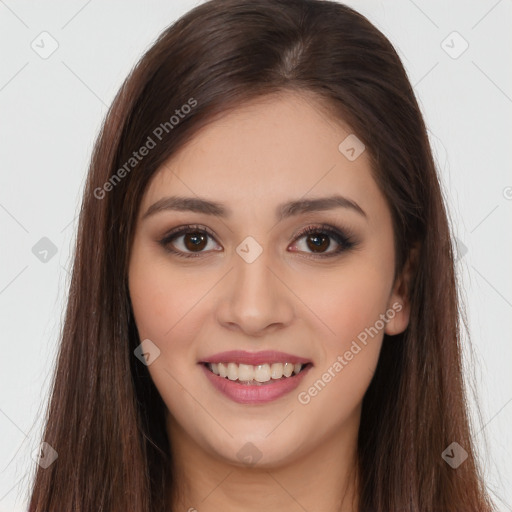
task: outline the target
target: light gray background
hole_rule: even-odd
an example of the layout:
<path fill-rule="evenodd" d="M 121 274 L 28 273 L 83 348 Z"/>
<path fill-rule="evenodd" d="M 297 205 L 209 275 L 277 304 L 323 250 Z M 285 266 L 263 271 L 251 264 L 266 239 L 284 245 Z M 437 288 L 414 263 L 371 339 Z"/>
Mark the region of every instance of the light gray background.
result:
<path fill-rule="evenodd" d="M 108 105 L 132 66 L 166 26 L 199 2 L 189 1 L 90 1 L 47 2 L 0 0 L 0 120 L 0 222 L 1 250 L 0 283 L 1 338 L 0 407 L 0 512 L 26 511 L 29 481 L 34 463 L 30 456 L 40 443 L 41 420 L 54 363 L 62 313 L 65 302 L 78 207 L 93 143 Z M 511 0 L 451 1 L 404 0 L 389 2 L 364 0 L 348 2 L 382 30 L 395 46 L 404 63 L 426 119 L 459 244 L 458 267 L 467 304 L 483 421 L 475 426 L 489 488 L 500 496 L 499 510 L 512 510 L 512 379 L 511 374 L 512 262 L 512 181 L 510 150 L 512 138 Z M 49 237 L 58 252 L 43 263 L 31 250 L 42 237 Z M 50 38 L 39 35 L 45 30 L 58 42 L 58 49 L 45 60 L 31 48 L 32 44 L 50 48 Z M 466 40 L 470 47 L 459 56 Z"/>

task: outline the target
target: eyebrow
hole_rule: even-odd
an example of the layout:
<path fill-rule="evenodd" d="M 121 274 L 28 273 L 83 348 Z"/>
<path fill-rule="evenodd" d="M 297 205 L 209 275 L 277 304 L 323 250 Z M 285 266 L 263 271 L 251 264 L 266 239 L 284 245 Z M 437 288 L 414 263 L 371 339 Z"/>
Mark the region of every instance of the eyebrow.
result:
<path fill-rule="evenodd" d="M 230 218 L 234 212 L 222 204 L 217 202 L 196 197 L 170 196 L 159 200 L 149 207 L 142 217 L 143 220 L 159 212 L 171 210 L 176 211 L 187 211 L 218 216 L 224 218 Z M 346 208 L 356 212 L 366 218 L 367 216 L 363 209 L 355 202 L 347 198 L 340 195 L 333 195 L 333 196 L 308 199 L 302 199 L 291 201 L 278 205 L 275 212 L 276 218 L 280 220 L 305 213 L 329 210 L 336 208 Z"/>

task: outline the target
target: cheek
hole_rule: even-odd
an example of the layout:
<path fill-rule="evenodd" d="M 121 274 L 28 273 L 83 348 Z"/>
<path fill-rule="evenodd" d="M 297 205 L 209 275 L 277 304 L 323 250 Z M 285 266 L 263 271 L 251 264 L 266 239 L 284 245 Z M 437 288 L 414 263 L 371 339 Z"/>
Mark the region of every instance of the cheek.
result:
<path fill-rule="evenodd" d="M 360 268 L 354 267 L 316 281 L 318 288 L 308 305 L 329 328 L 324 330 L 325 335 L 321 339 L 321 357 L 310 377 L 299 390 L 298 400 L 310 418 L 325 416 L 325 411 L 329 410 L 330 420 L 322 428 L 328 430 L 354 416 L 372 379 L 379 357 L 385 325 L 379 316 L 386 313 L 389 281 L 384 274 L 373 272 L 363 264 Z"/>
<path fill-rule="evenodd" d="M 141 251 L 141 253 L 134 252 L 130 266 L 129 281 L 130 295 L 135 319 L 141 340 L 147 338 L 157 340 L 166 346 L 172 339 L 179 340 L 183 337 L 175 334 L 186 324 L 188 332 L 194 327 L 185 320 L 189 311 L 198 307 L 202 296 L 208 291 L 208 280 L 191 279 L 187 272 L 176 270 L 164 260 L 160 261 Z"/>
<path fill-rule="evenodd" d="M 386 309 L 389 296 L 392 276 L 383 269 L 376 267 L 362 260 L 356 264 L 352 264 L 335 271 L 320 273 L 316 271 L 314 279 L 300 279 L 301 287 L 297 294 L 301 297 L 307 297 L 305 301 L 308 307 L 326 329 L 322 329 L 326 336 L 326 348 L 330 351 L 341 348 L 367 329 L 373 326 Z M 310 285 L 314 281 L 314 288 Z M 378 327 L 382 327 L 379 322 Z"/>
<path fill-rule="evenodd" d="M 372 260 L 361 254 L 360 258 L 351 260 L 350 265 L 342 266 L 335 272 L 316 273 L 315 286 L 307 295 L 305 286 L 298 295 L 308 297 L 307 305 L 319 320 L 316 322 L 323 331 L 318 349 L 321 355 L 315 372 L 301 390 L 299 402 L 320 413 L 328 407 L 340 422 L 356 409 L 368 387 L 378 362 L 385 325 L 381 317 L 386 311 L 392 279 L 392 266 L 387 262 Z M 334 410 L 332 404 L 337 404 Z"/>
<path fill-rule="evenodd" d="M 188 396 L 184 390 L 193 373 L 200 370 L 190 363 L 195 360 L 193 341 L 196 337 L 202 323 L 196 320 L 201 316 L 201 298 L 208 292 L 208 279 L 191 279 L 186 272 L 174 269 L 165 261 L 161 261 L 142 250 L 133 250 L 129 273 L 129 288 L 133 311 L 140 340 L 149 339 L 159 348 L 161 354 L 147 367 L 152 379 L 169 410 L 177 411 L 187 403 L 185 410 L 191 411 L 195 403 L 188 403 Z"/>

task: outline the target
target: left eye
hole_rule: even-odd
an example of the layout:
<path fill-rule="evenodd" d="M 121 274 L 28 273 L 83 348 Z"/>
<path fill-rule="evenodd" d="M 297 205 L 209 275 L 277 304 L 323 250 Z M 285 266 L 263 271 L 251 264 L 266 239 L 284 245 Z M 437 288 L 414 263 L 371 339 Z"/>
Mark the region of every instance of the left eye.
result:
<path fill-rule="evenodd" d="M 306 248 L 312 251 L 315 256 L 322 257 L 327 257 L 335 255 L 353 247 L 355 244 L 351 237 L 340 230 L 326 225 L 318 226 L 311 226 L 302 231 L 298 234 L 296 239 L 299 240 L 305 237 L 305 242 Z M 328 252 L 324 252 L 333 245 L 332 244 L 330 239 L 333 239 L 338 246 L 335 250 Z"/>
<path fill-rule="evenodd" d="M 311 226 L 303 230 L 296 236 L 295 241 L 306 240 L 306 246 L 305 250 L 301 249 L 295 250 L 292 252 L 305 252 L 312 251 L 313 257 L 327 257 L 335 255 L 341 252 L 352 248 L 355 244 L 351 237 L 340 230 L 327 225 L 320 226 Z M 164 239 L 160 240 L 160 244 L 168 251 L 182 257 L 196 257 L 200 256 L 205 252 L 212 252 L 205 250 L 208 246 L 208 238 L 216 239 L 206 228 L 198 226 L 188 226 L 170 233 Z M 332 245 L 331 238 L 338 247 L 334 250 L 326 252 Z M 211 250 L 216 251 L 223 250 L 218 248 Z M 178 244 L 176 241 L 184 238 Z"/>

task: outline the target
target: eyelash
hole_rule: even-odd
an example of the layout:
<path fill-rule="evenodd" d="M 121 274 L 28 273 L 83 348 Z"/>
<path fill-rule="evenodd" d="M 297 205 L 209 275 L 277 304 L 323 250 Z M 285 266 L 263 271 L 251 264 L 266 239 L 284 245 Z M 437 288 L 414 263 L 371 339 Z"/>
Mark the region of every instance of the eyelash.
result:
<path fill-rule="evenodd" d="M 294 242 L 310 234 L 318 234 L 327 235 L 333 239 L 339 246 L 336 250 L 325 254 L 319 253 L 318 254 L 312 253 L 307 258 L 319 259 L 333 257 L 343 252 L 351 249 L 357 245 L 352 235 L 336 227 L 325 224 L 314 226 L 310 226 L 300 231 L 296 236 Z M 167 251 L 183 258 L 194 258 L 202 256 L 203 252 L 191 253 L 186 253 L 182 251 L 171 248 L 169 243 L 180 236 L 192 233 L 208 234 L 215 241 L 215 236 L 208 228 L 198 225 L 187 225 L 175 229 L 169 233 L 162 239 L 158 241 L 164 248 Z"/>

